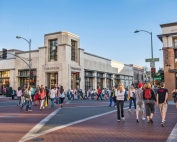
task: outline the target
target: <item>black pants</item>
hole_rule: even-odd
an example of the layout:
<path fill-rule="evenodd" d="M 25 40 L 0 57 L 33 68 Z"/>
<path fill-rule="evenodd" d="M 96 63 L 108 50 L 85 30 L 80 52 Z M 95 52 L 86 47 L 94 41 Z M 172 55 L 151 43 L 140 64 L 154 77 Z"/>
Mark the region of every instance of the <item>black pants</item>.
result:
<path fill-rule="evenodd" d="M 14 100 L 14 95 L 12 95 L 12 100 Z"/>
<path fill-rule="evenodd" d="M 124 117 L 124 100 L 117 100 L 116 104 L 117 102 L 117 119 L 120 120 L 120 114 L 121 112 L 121 117 Z"/>
<path fill-rule="evenodd" d="M 147 101 L 149 100 L 145 100 L 146 116 L 150 116 L 151 112 L 152 113 L 154 114 L 155 108 L 155 101 L 151 100 Z"/>
<path fill-rule="evenodd" d="M 65 98 L 60 98 L 60 104 L 63 104 Z"/>
<path fill-rule="evenodd" d="M 97 101 L 100 97 L 101 99 L 102 101 L 101 93 L 99 96 L 97 93 Z"/>

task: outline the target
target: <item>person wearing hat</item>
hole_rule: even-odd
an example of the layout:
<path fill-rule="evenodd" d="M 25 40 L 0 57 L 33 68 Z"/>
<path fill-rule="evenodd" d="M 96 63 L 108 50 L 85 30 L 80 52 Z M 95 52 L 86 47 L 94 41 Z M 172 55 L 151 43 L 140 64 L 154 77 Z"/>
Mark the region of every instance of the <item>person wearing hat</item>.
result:
<path fill-rule="evenodd" d="M 144 115 L 144 110 L 145 108 L 143 98 L 143 88 L 142 90 L 143 84 L 141 83 L 138 84 L 138 88 L 135 92 L 136 102 L 136 121 L 139 122 L 139 111 L 143 112 L 142 113 L 142 120 L 145 120 Z"/>

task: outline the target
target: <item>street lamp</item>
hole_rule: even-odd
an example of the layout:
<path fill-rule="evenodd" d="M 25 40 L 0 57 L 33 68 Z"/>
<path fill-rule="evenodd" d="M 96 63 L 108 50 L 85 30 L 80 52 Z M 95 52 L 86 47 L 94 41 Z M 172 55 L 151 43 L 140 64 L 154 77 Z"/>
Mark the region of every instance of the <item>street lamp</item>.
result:
<path fill-rule="evenodd" d="M 32 65 L 31 62 L 31 39 L 28 40 L 22 37 L 18 36 L 15 37 L 18 39 L 22 39 L 26 41 L 29 45 L 29 86 L 30 84 L 30 77 L 31 65 Z"/>
<path fill-rule="evenodd" d="M 153 45 L 152 36 L 152 32 L 150 32 L 143 30 L 137 30 L 133 32 L 136 33 L 143 31 L 141 32 L 144 32 L 149 33 L 151 36 L 151 56 L 153 60 Z"/>

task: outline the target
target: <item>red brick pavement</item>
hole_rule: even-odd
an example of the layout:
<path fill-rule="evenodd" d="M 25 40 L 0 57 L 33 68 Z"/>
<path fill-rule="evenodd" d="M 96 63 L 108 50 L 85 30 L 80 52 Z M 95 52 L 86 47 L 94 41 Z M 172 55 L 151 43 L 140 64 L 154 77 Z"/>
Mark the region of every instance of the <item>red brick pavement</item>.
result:
<path fill-rule="evenodd" d="M 43 138 L 45 142 L 58 142 L 56 141 L 65 142 L 119 142 L 117 141 L 124 142 L 144 142 L 142 141 L 149 142 L 165 142 L 170 134 L 173 128 L 177 122 L 177 111 L 174 106 L 169 106 L 168 111 L 167 122 L 165 127 L 161 127 L 160 125 L 161 119 L 159 111 L 157 108 L 155 113 L 154 122 L 153 124 L 149 124 L 145 121 L 141 121 L 137 123 L 135 118 L 135 114 L 134 112 L 128 113 L 126 109 L 125 112 L 125 121 L 121 122 L 117 122 L 116 115 L 116 113 L 113 113 L 96 118 L 77 124 L 46 134 L 39 137 L 37 138 Z M 34 140 L 29 140 L 29 142 L 31 142 Z"/>

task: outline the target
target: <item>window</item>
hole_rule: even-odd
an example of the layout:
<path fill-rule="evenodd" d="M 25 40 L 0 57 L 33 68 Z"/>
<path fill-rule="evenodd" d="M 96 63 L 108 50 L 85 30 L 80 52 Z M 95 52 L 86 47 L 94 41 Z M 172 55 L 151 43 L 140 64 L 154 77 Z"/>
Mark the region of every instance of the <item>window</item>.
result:
<path fill-rule="evenodd" d="M 18 72 L 20 84 L 20 87 L 24 87 L 24 84 L 26 87 L 29 83 L 29 70 L 21 70 Z M 30 85 L 32 85 L 36 86 L 36 77 L 37 73 L 35 69 L 30 70 L 33 71 L 33 77 L 34 75 L 33 79 L 30 79 Z"/>
<path fill-rule="evenodd" d="M 174 40 L 174 47 L 176 47 L 177 49 L 177 38 L 175 39 Z"/>
<path fill-rule="evenodd" d="M 71 40 L 71 60 L 76 61 L 77 59 L 77 47 L 76 49 L 77 45 L 77 42 L 73 40 Z"/>
<path fill-rule="evenodd" d="M 52 40 L 48 41 L 50 42 L 50 47 L 49 51 L 50 55 L 50 60 L 57 60 L 57 40 Z"/>
<path fill-rule="evenodd" d="M 97 73 L 97 77 L 99 78 L 103 78 L 103 73 Z"/>
<path fill-rule="evenodd" d="M 111 89 L 112 85 L 112 83 L 111 79 L 106 79 L 106 88 Z"/>
<path fill-rule="evenodd" d="M 87 72 L 89 71 L 85 72 L 85 76 L 90 77 L 92 77 L 92 75 L 93 77 L 92 72 Z"/>
<path fill-rule="evenodd" d="M 111 78 L 111 74 L 106 74 L 107 78 Z"/>
<path fill-rule="evenodd" d="M 94 88 L 93 87 L 93 79 L 91 78 L 85 78 L 85 90 L 92 89 L 96 89 Z"/>

